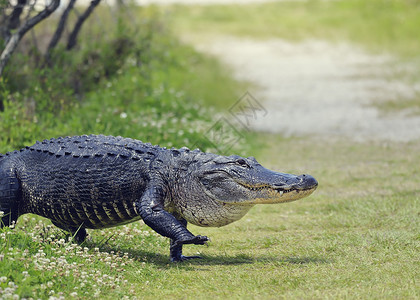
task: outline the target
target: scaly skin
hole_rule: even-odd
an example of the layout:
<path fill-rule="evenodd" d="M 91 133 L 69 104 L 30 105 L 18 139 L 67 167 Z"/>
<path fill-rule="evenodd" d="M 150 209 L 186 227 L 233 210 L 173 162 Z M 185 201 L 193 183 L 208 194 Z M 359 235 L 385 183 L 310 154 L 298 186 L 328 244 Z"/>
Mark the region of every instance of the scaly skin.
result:
<path fill-rule="evenodd" d="M 196 150 L 192 151 L 186 148 L 176 149 L 166 149 L 136 140 L 119 137 L 89 135 L 52 139 L 39 142 L 32 146 L 0 156 L 0 211 L 4 212 L 1 224 L 7 226 L 16 221 L 21 214 L 32 213 L 48 218 L 57 226 L 76 235 L 77 241 L 82 242 L 86 236 L 86 228 L 96 229 L 120 225 L 141 219 L 158 233 L 171 239 L 170 255 L 172 261 L 180 261 L 197 257 L 186 257 L 182 255 L 182 244 L 205 244 L 209 239 L 204 236 L 194 236 L 187 228 L 187 222 L 201 226 L 224 226 L 241 218 L 256 204 L 288 202 L 308 196 L 317 188 L 317 181 L 310 175 L 298 176 L 270 171 L 261 166 L 254 158 L 244 158 L 237 156 L 221 156 Z"/>

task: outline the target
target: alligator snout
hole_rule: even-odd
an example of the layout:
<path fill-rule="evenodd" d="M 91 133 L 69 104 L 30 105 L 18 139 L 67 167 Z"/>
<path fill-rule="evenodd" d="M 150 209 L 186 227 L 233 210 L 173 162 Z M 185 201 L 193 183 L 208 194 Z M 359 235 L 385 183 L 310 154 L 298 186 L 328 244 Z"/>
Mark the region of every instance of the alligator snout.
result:
<path fill-rule="evenodd" d="M 299 183 L 299 187 L 303 189 L 310 189 L 314 188 L 318 186 L 318 183 L 316 179 L 312 176 L 307 174 L 304 174 L 297 177 L 302 181 Z"/>

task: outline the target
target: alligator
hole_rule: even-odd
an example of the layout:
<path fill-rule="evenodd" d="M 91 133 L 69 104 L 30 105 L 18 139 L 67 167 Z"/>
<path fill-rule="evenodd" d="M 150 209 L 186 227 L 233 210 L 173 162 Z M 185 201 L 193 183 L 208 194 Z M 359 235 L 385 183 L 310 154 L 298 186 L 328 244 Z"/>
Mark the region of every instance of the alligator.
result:
<path fill-rule="evenodd" d="M 31 213 L 50 219 L 54 225 L 72 234 L 75 240 L 82 244 L 87 235 L 86 229 L 98 229 L 129 223 L 140 219 L 159 234 L 170 239 L 170 260 L 176 262 L 200 257 L 182 255 L 183 244 L 206 244 L 208 237 L 192 234 L 187 228 L 187 223 L 203 226 L 221 227 L 240 219 L 256 204 L 282 203 L 299 199 L 309 195 L 317 188 L 318 182 L 310 175 L 299 176 L 271 171 L 261 166 L 254 157 L 244 158 L 236 155 L 224 156 L 189 149 L 185 147 L 168 149 L 129 138 L 98 135 L 52 138 L 0 156 L 0 195 L 1 227 L 13 225 L 22 214 Z"/>

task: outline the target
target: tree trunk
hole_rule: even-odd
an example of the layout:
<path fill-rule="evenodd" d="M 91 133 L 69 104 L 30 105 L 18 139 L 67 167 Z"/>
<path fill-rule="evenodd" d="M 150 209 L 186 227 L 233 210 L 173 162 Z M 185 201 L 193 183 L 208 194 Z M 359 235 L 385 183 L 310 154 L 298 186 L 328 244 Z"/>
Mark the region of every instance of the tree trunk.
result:
<path fill-rule="evenodd" d="M 22 12 L 24 7 L 26 4 L 27 0 L 18 0 L 17 4 L 13 10 L 12 14 L 10 15 L 9 20 L 8 29 L 17 29 L 20 25 L 20 16 Z"/>
<path fill-rule="evenodd" d="M 59 23 L 53 36 L 49 44 L 45 55 L 45 59 L 48 64 L 51 54 L 52 50 L 55 48 L 59 41 L 61 37 L 65 27 L 70 12 L 73 8 L 76 1 L 77 0 L 70 0 L 67 7 L 64 11 L 60 19 Z"/>
<path fill-rule="evenodd" d="M 60 0 L 52 0 L 50 4 L 43 10 L 33 17 L 27 20 L 15 33 L 11 35 L 9 39 L 6 43 L 5 47 L 1 54 L 0 59 L 0 76 L 2 76 L 3 70 L 11 56 L 17 47 L 18 43 L 25 34 L 37 24 L 49 16 L 53 12 L 57 9 L 60 3 Z"/>
<path fill-rule="evenodd" d="M 95 8 L 100 2 L 100 0 L 92 0 L 89 6 L 85 11 L 78 19 L 69 37 L 66 49 L 71 50 L 77 43 L 77 37 L 83 24 L 87 18 L 88 18 Z"/>

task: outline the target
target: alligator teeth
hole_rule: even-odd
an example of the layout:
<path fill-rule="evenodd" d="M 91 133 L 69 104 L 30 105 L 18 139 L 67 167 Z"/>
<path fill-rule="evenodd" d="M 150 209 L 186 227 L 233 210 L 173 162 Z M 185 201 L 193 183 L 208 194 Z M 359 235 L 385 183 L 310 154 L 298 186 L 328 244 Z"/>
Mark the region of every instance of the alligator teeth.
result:
<path fill-rule="evenodd" d="M 268 187 L 264 186 L 254 187 L 250 186 L 246 186 L 247 188 L 253 191 L 260 191 Z"/>
<path fill-rule="evenodd" d="M 282 194 L 283 196 L 283 191 L 278 191 L 281 197 Z"/>

